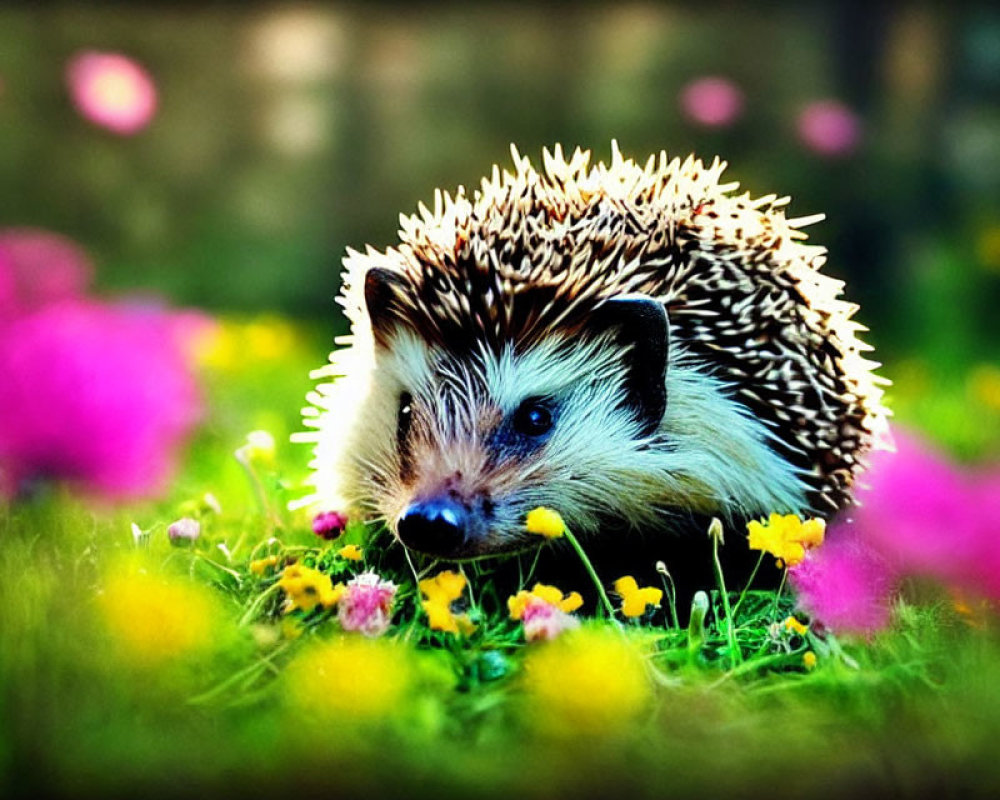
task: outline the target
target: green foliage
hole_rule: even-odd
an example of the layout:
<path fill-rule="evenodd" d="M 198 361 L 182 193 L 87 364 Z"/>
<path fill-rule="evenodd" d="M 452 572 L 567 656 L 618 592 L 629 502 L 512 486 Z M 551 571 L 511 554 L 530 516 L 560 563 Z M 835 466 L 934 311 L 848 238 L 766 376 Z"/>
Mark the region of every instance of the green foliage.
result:
<path fill-rule="evenodd" d="M 596 619 L 584 627 L 616 631 L 644 654 L 652 689 L 643 712 L 613 731 L 576 730 L 557 734 L 539 729 L 526 703 L 533 678 L 524 661 L 547 643 L 526 643 L 485 563 L 468 566 L 461 608 L 478 627 L 468 637 L 429 629 L 416 578 L 435 574 L 437 566 L 403 559 L 386 531 L 353 526 L 337 541 L 326 543 L 311 533 L 308 517 L 288 511 L 305 457 L 282 444 L 296 420 L 276 412 L 299 390 L 311 353 L 288 354 L 288 367 L 243 367 L 211 379 L 214 414 L 196 443 L 187 468 L 169 497 L 158 504 L 100 510 L 56 487 L 0 513 L 0 780 L 10 791 L 85 789 L 106 792 L 170 787 L 177 773 L 206 792 L 275 791 L 334 785 L 347 792 L 454 794 L 549 796 L 555 793 L 656 795 L 667 784 L 677 792 L 832 794 L 858 780 L 875 789 L 939 786 L 947 775 L 957 789 L 999 776 L 990 754 L 1000 730 L 1000 645 L 995 628 L 972 628 L 944 602 L 900 605 L 893 629 L 868 641 L 842 641 L 813 627 L 799 633 L 784 623 L 795 609 L 791 595 L 732 586 L 699 596 L 689 624 L 679 625 L 667 591 L 662 607 L 636 619 Z M 339 625 L 333 610 L 284 612 L 280 565 L 294 559 L 342 582 L 368 568 L 400 585 L 387 637 L 412 655 L 405 702 L 375 723 L 311 716 L 309 703 L 290 704 L 288 676 L 305 655 L 339 640 Z M 187 619 L 206 589 L 213 598 L 213 635 L 197 653 L 153 662 L 128 658 L 101 604 L 116 566 L 133 560 L 177 590 L 173 618 Z M 274 463 L 254 463 L 249 477 L 232 456 L 248 431 L 266 423 L 279 441 Z M 171 546 L 165 527 L 183 514 L 201 521 L 201 537 L 189 546 Z M 363 544 L 364 560 L 357 563 L 337 553 L 346 542 Z M 171 614 L 155 617 L 147 607 L 148 630 L 170 626 Z M 531 562 L 524 561 L 522 585 L 531 588 Z M 273 556 L 278 563 L 253 570 L 249 564 Z M 549 676 L 571 687 L 578 675 Z M 742 546 L 739 536 L 729 535 L 725 547 Z M 807 669 L 804 654 L 815 653 L 816 667 Z"/>

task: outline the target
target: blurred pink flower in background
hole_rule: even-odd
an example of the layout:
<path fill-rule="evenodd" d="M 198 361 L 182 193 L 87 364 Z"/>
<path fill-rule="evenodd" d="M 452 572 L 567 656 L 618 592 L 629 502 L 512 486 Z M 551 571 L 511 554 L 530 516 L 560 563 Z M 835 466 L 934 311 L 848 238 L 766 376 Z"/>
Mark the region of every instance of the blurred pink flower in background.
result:
<path fill-rule="evenodd" d="M 690 120 L 707 127 L 725 127 L 736 121 L 742 113 L 744 102 L 743 93 L 735 83 L 723 77 L 702 77 L 687 84 L 682 88 L 679 98 L 681 110 Z"/>
<path fill-rule="evenodd" d="M 146 70 L 135 61 L 121 54 L 87 51 L 74 56 L 67 66 L 66 77 L 74 104 L 83 117 L 94 123 L 122 135 L 135 134 L 147 126 L 154 116 L 157 104 L 157 94 L 154 82 Z"/>
<path fill-rule="evenodd" d="M 913 435 L 896 430 L 896 453 L 876 453 L 858 496 L 861 506 L 851 515 L 868 540 L 881 551 L 892 555 L 908 572 L 961 581 L 967 576 L 970 558 L 978 557 L 985 543 L 979 537 L 979 511 L 972 500 L 970 479 L 944 456 Z"/>
<path fill-rule="evenodd" d="M 571 614 L 565 612 L 553 604 L 539 601 L 529 603 L 523 612 L 522 619 L 526 641 L 530 642 L 539 641 L 549 641 L 556 638 L 562 633 L 579 627 L 579 620 Z"/>
<path fill-rule="evenodd" d="M 106 303 L 83 296 L 90 267 L 78 249 L 62 238 L 41 232 L 0 231 L 0 384 L 0 496 L 14 497 L 34 480 L 51 478 L 72 481 L 86 490 L 114 499 L 147 494 L 162 488 L 174 469 L 179 447 L 201 414 L 199 392 L 188 361 L 190 340 L 209 323 L 202 314 L 177 313 L 150 303 Z"/>
<path fill-rule="evenodd" d="M 93 272 L 92 266 L 83 249 L 67 238 L 44 230 L 24 228 L 0 230 L 0 315 L 33 309 L 57 300 L 79 297 L 85 293 Z"/>
<path fill-rule="evenodd" d="M 894 430 L 896 451 L 875 453 L 858 492 L 859 507 L 852 510 L 849 518 L 832 525 L 827 543 L 789 573 L 803 606 L 831 628 L 852 632 L 871 632 L 886 625 L 891 595 L 903 576 L 930 577 L 961 593 L 1000 601 L 1000 469 L 963 470 L 916 436 L 898 428 Z"/>
<path fill-rule="evenodd" d="M 174 323 L 168 313 L 144 311 L 89 301 L 63 301 L 0 324 L 0 401 L 0 491 L 12 496 L 26 480 L 52 477 L 78 482 L 85 488 L 113 498 L 139 495 L 160 489 L 174 468 L 178 445 L 199 417 L 199 397 Z"/>
<path fill-rule="evenodd" d="M 799 138 L 806 147 L 821 155 L 830 156 L 846 156 L 855 150 L 861 141 L 861 124 L 857 115 L 843 103 L 835 100 L 821 100 L 810 103 L 802 109 L 797 118 L 797 130 Z"/>
<path fill-rule="evenodd" d="M 813 551 L 798 565 L 789 570 L 790 581 L 798 596 L 801 607 L 825 625 L 838 632 L 858 634 L 868 634 L 886 627 L 890 619 L 893 596 L 899 586 L 900 577 L 895 567 L 870 545 L 853 525 L 847 523 L 837 526 L 823 546 Z"/>
<path fill-rule="evenodd" d="M 379 636 L 388 629 L 392 614 L 392 606 L 398 587 L 390 581 L 382 580 L 377 573 L 369 571 L 360 574 L 348 582 L 337 604 L 339 621 L 344 630 L 360 632 L 367 636 Z"/>

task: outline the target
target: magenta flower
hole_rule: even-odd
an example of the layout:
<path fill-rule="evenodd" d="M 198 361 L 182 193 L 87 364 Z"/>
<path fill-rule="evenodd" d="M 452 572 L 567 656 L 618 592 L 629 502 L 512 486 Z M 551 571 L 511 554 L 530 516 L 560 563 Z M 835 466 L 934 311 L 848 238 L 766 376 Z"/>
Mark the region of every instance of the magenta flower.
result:
<path fill-rule="evenodd" d="M 537 600 L 526 605 L 521 617 L 524 629 L 525 638 L 528 642 L 552 640 L 565 631 L 579 627 L 579 620 L 572 615 L 563 611 L 555 605 L 543 601 Z"/>
<path fill-rule="evenodd" d="M 382 580 L 376 572 L 368 571 L 358 575 L 348 582 L 337 604 L 339 621 L 343 629 L 349 631 L 356 631 L 370 637 L 381 636 L 388 628 L 392 614 L 392 605 L 398 588 L 393 582 Z"/>
<path fill-rule="evenodd" d="M 856 632 L 870 632 L 888 623 L 889 599 L 903 576 L 929 577 L 963 593 L 1000 601 L 1000 472 L 966 473 L 912 434 L 895 429 L 896 452 L 877 452 L 863 477 L 858 495 L 859 506 L 850 512 L 850 518 L 832 526 L 827 543 L 789 573 L 803 607 L 832 628 Z"/>
<path fill-rule="evenodd" d="M 91 263 L 81 248 L 70 240 L 57 234 L 38 229 L 0 229 L 0 318 L 35 309 L 55 301 L 82 297 L 87 289 L 92 273 Z"/>
<path fill-rule="evenodd" d="M 120 135 L 129 135 L 137 133 L 148 125 L 155 113 L 157 104 L 157 94 L 154 82 L 146 70 L 135 61 L 123 55 L 114 53 L 84 52 L 73 57 L 68 64 L 66 77 L 73 102 L 79 112 L 90 121 Z"/>
<path fill-rule="evenodd" d="M 186 363 L 182 338 L 183 329 L 173 315 L 159 309 L 128 307 L 83 300 L 70 300 L 50 304 L 34 311 L 0 320 L 0 480 L 0 494 L 13 496 L 37 478 L 57 478 L 72 481 L 86 490 L 111 498 L 144 495 L 161 488 L 172 473 L 180 445 L 200 415 L 200 403 L 195 383 Z"/>
<path fill-rule="evenodd" d="M 312 521 L 312 529 L 315 534 L 326 540 L 333 540 L 340 536 L 344 531 L 348 522 L 347 516 L 339 512 L 333 511 L 325 511 L 317 514 Z"/>
<path fill-rule="evenodd" d="M 737 120 L 743 111 L 744 100 L 742 92 L 736 84 L 724 77 L 702 77 L 691 82 L 684 86 L 678 98 L 682 112 L 695 123 L 708 127 L 720 128 L 728 126 Z"/>
<path fill-rule="evenodd" d="M 876 453 L 863 481 L 868 485 L 857 493 L 860 507 L 851 514 L 869 542 L 879 550 L 897 560 L 907 572 L 929 575 L 946 580 L 958 579 L 967 570 L 965 562 L 980 547 L 977 541 L 978 511 L 971 499 L 971 487 L 966 477 L 942 455 L 935 452 L 925 443 L 899 429 L 895 431 L 896 451 Z"/>
<path fill-rule="evenodd" d="M 857 115 L 845 105 L 835 100 L 822 100 L 811 103 L 801 110 L 797 120 L 797 130 L 799 138 L 806 147 L 820 155 L 834 157 L 847 155 L 854 151 L 861 141 L 861 124 Z"/>
<path fill-rule="evenodd" d="M 974 579 L 985 595 L 1000 604 L 1000 468 L 995 468 L 991 471 L 975 477 L 970 488 L 970 501 L 974 506 L 977 520 L 974 537 L 977 543 L 975 560 L 976 572 Z"/>
<path fill-rule="evenodd" d="M 873 547 L 866 543 L 851 524 L 841 524 L 831 529 L 827 541 L 822 547 L 810 552 L 798 566 L 789 569 L 789 579 L 798 596 L 800 606 L 816 619 L 838 632 L 869 635 L 885 627 L 889 623 L 893 595 L 898 588 L 899 575 L 895 567 Z"/>

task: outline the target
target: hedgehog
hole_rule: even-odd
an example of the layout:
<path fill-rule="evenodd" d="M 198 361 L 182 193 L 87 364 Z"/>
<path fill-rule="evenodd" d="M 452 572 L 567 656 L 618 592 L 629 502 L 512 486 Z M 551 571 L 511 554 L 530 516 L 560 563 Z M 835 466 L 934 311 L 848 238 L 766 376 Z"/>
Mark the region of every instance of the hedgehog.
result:
<path fill-rule="evenodd" d="M 299 440 L 313 445 L 311 495 L 304 500 L 317 509 L 345 509 L 365 519 L 382 520 L 406 550 L 456 562 L 527 550 L 540 544 L 523 524 L 528 511 L 541 505 L 558 510 L 571 530 L 592 540 L 642 530 L 668 553 L 692 521 L 716 516 L 733 525 L 774 511 L 829 518 L 848 506 L 867 453 L 886 439 L 881 384 L 853 316 L 858 306 L 839 299 L 843 283 L 821 273 L 826 248 L 807 244 L 802 228 L 824 216 L 785 217 L 786 197 L 737 194 L 738 183 L 721 181 L 725 162 L 651 156 L 644 165 L 623 156 L 615 142 L 610 163 L 591 165 L 590 151 L 544 150 L 540 171 L 512 146 L 513 170 L 494 169 L 473 194 L 435 192 L 433 210 L 420 203 L 415 216 L 400 215 L 399 243 L 384 250 L 348 251 L 339 300 L 352 327 L 326 366 L 317 371 Z"/>

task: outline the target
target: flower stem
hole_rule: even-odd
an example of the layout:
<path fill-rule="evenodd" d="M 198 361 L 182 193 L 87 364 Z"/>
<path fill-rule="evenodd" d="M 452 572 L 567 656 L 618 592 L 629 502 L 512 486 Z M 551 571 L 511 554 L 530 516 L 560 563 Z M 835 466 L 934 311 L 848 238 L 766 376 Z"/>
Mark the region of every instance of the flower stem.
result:
<path fill-rule="evenodd" d="M 778 605 L 786 583 L 788 572 L 787 566 L 783 571 L 781 580 L 778 588 L 775 594 L 771 617 L 775 617 L 777 615 Z"/>
<path fill-rule="evenodd" d="M 255 470 L 248 460 L 237 451 L 237 460 L 240 464 L 252 488 L 253 494 L 261 514 L 272 528 L 276 527 L 275 522 L 275 516 L 271 509 L 263 486 Z"/>
<path fill-rule="evenodd" d="M 733 609 L 733 614 L 734 616 L 741 606 L 747 592 L 752 584 L 765 557 L 766 553 L 762 551 L 760 556 L 751 573 Z"/>
<path fill-rule="evenodd" d="M 732 668 L 741 662 L 741 655 L 736 642 L 732 610 L 730 606 L 728 594 L 724 581 L 724 577 L 718 552 L 721 535 L 712 535 L 713 563 L 716 580 L 719 590 L 721 599 L 726 616 L 726 631 Z"/>
<path fill-rule="evenodd" d="M 596 588 L 601 602 L 606 612 L 609 619 L 614 620 L 614 609 L 602 584 L 590 560 L 577 539 L 573 533 L 567 529 L 564 529 L 564 536 L 568 540 L 583 564 Z"/>
<path fill-rule="evenodd" d="M 666 595 L 668 600 L 668 606 L 673 627 L 679 630 L 680 628 L 678 615 L 676 605 L 676 588 L 672 577 L 663 562 L 658 562 L 656 568 L 662 577 Z"/>

